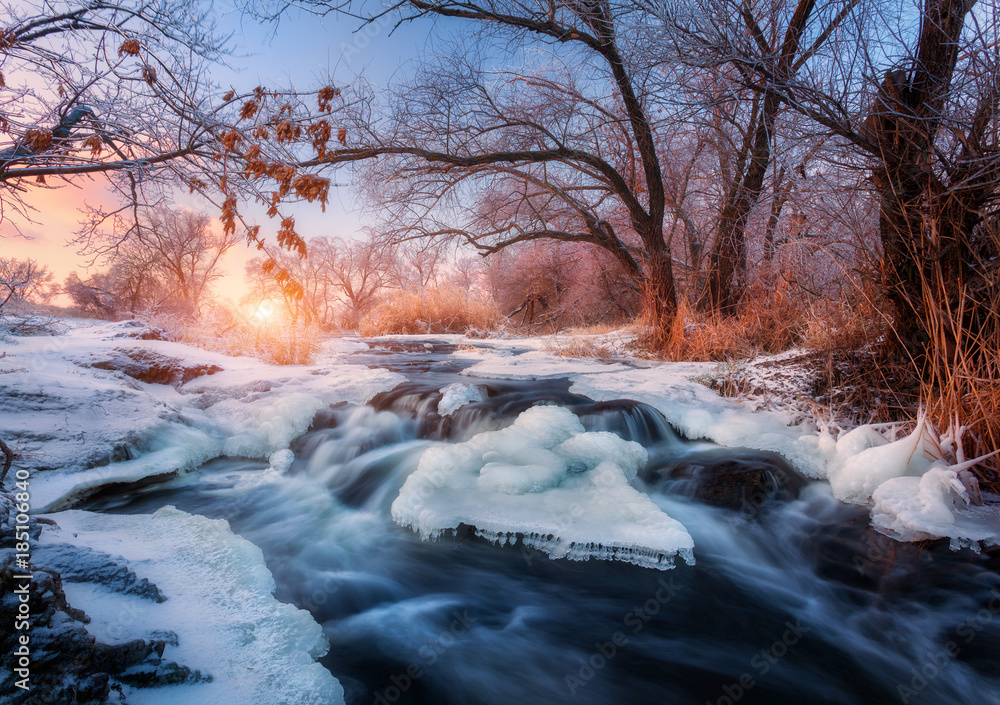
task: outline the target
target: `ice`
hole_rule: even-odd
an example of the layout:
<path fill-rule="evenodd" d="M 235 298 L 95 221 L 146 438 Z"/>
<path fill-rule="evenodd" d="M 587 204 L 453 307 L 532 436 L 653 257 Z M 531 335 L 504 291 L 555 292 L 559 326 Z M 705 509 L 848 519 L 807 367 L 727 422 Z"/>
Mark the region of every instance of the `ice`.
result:
<path fill-rule="evenodd" d="M 442 389 L 442 398 L 437 407 L 438 414 L 442 416 L 449 416 L 461 407 L 471 403 L 484 401 L 486 396 L 482 388 L 476 385 L 455 383 L 448 385 Z"/>
<path fill-rule="evenodd" d="M 984 506 L 972 506 L 967 490 L 954 469 L 936 465 L 918 477 L 898 477 L 886 481 L 873 492 L 872 524 L 886 534 L 904 541 L 916 541 L 939 537 L 951 538 L 953 547 L 969 546 L 978 551 L 981 542 L 987 546 L 1000 544 L 1000 505 Z"/>
<path fill-rule="evenodd" d="M 626 398 L 644 402 L 658 409 L 672 425 L 691 439 L 703 438 L 724 446 L 749 448 L 778 452 L 808 477 L 828 480 L 837 499 L 872 507 L 874 526 L 903 541 L 940 536 L 952 538 L 953 545 L 978 547 L 980 543 L 989 544 L 1000 532 L 1000 509 L 995 505 L 979 506 L 948 498 L 946 489 L 955 485 L 943 481 L 938 471 L 957 472 L 968 464 L 949 464 L 947 442 L 934 436 L 922 416 L 913 434 L 890 442 L 876 426 L 862 426 L 834 438 L 827 430 L 795 418 L 785 411 L 753 410 L 749 405 L 723 398 L 697 381 L 716 369 L 713 363 L 664 363 L 624 370 L 621 365 L 603 366 L 592 361 L 563 361 L 538 351 L 542 341 L 518 341 L 536 351 L 520 354 L 515 351 L 481 355 L 481 361 L 465 373 L 496 377 L 545 377 L 557 374 L 568 376 L 572 382 L 571 390 L 599 401 Z"/>
<path fill-rule="evenodd" d="M 604 373 L 627 370 L 627 366 L 617 363 L 607 363 L 596 359 L 563 357 L 539 350 L 532 350 L 516 355 L 500 354 L 488 352 L 481 353 L 482 361 L 464 370 L 463 374 L 475 376 L 502 379 L 525 379 L 569 376 L 574 374 L 593 373 Z"/>
<path fill-rule="evenodd" d="M 722 397 L 696 380 L 713 371 L 716 366 L 711 363 L 662 363 L 651 367 L 631 369 L 625 372 L 612 370 L 599 374 L 579 374 L 571 376 L 572 384 L 570 391 L 601 401 L 625 398 L 647 403 L 662 413 L 669 423 L 690 439 L 706 439 L 723 446 L 748 448 L 779 453 L 807 477 L 826 478 L 828 460 L 818 447 L 817 429 L 807 421 L 795 418 L 788 412 L 767 410 L 755 411 L 747 405 Z"/>
<path fill-rule="evenodd" d="M 835 496 L 842 501 L 868 505 L 875 490 L 887 480 L 908 476 L 919 476 L 927 472 L 938 459 L 934 452 L 935 446 L 925 419 L 922 415 L 914 430 L 908 436 L 890 443 L 871 427 L 858 427 L 840 438 L 837 443 L 837 452 L 830 465 L 828 477 Z"/>
<path fill-rule="evenodd" d="M 233 400 L 223 401 L 210 411 L 210 415 L 221 424 L 225 424 L 232 435 L 226 439 L 223 448 L 223 455 L 253 458 L 263 458 L 288 447 L 291 441 L 306 432 L 317 411 L 329 405 L 322 399 L 311 395 L 294 393 L 248 404 Z"/>
<path fill-rule="evenodd" d="M 291 466 L 294 460 L 294 453 L 289 449 L 285 448 L 274 452 L 269 457 L 269 468 L 277 473 L 282 474 L 286 472 Z"/>
<path fill-rule="evenodd" d="M 0 433 L 19 452 L 22 464 L 32 471 L 32 500 L 36 511 L 52 511 L 69 505 L 101 486 L 114 483 L 131 483 L 152 477 L 188 471 L 219 455 L 267 458 L 288 447 L 292 440 L 307 430 L 317 410 L 338 402 L 364 403 L 377 393 L 394 387 L 404 378 L 391 372 L 344 364 L 337 356 L 367 346 L 353 341 L 325 346 L 315 366 L 274 366 L 248 357 L 233 357 L 168 341 L 135 339 L 138 328 L 134 322 L 71 321 L 63 335 L 13 338 L 0 366 Z M 145 383 L 116 371 L 97 367 L 115 356 L 117 350 L 143 351 L 180 360 L 187 367 L 223 368 L 214 374 L 173 385 Z"/>
<path fill-rule="evenodd" d="M 651 499 L 631 486 L 630 480 L 647 460 L 643 446 L 604 432 L 587 432 L 572 411 L 557 406 L 535 406 L 519 415 L 515 422 L 505 429 L 477 434 L 465 443 L 433 446 L 425 451 L 415 472 L 408 477 L 392 507 L 393 519 L 428 539 L 464 524 L 475 526 L 479 535 L 504 544 L 520 535 L 525 545 L 547 552 L 552 558 L 620 560 L 647 567 L 671 568 L 676 554 L 693 564 L 693 540 L 683 526 L 660 510 Z"/>
<path fill-rule="evenodd" d="M 645 464 L 648 456 L 644 448 L 636 442 L 623 442 L 621 438 L 615 434 L 607 432 L 590 432 L 577 435 L 563 442 L 555 449 L 556 453 L 568 460 L 570 472 L 582 472 L 592 470 L 604 462 L 613 462 L 621 469 L 627 480 L 631 481 Z"/>
<path fill-rule="evenodd" d="M 40 511 L 54 511 L 85 496 L 91 491 L 110 484 L 130 483 L 158 476 L 190 471 L 220 454 L 222 445 L 219 439 L 206 431 L 175 423 L 163 423 L 148 432 L 149 440 L 140 442 L 141 455 L 133 459 L 97 467 L 70 474 L 48 474 L 42 476 L 43 482 L 32 481 L 32 498 L 34 506 Z"/>
<path fill-rule="evenodd" d="M 42 533 L 46 543 L 70 543 L 122 557 L 132 571 L 156 584 L 168 599 L 161 603 L 117 593 L 97 585 L 68 583 L 64 585 L 70 603 L 83 610 L 93 619 L 87 628 L 97 637 L 117 642 L 172 632 L 178 637 L 168 641 L 163 657 L 212 676 L 212 681 L 152 688 L 125 688 L 127 700 L 134 705 L 173 705 L 179 702 L 202 702 L 223 705 L 327 705 L 344 702 L 342 687 L 316 659 L 329 649 L 321 628 L 306 611 L 273 599 L 274 582 L 259 548 L 232 533 L 225 520 L 212 520 L 166 507 L 151 515 L 113 515 L 70 511 L 49 515 L 59 525 Z"/>

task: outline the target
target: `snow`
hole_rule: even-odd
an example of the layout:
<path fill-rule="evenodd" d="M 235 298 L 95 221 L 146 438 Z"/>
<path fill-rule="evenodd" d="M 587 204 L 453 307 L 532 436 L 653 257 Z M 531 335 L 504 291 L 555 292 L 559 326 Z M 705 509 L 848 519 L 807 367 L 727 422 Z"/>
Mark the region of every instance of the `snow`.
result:
<path fill-rule="evenodd" d="M 259 548 L 233 534 L 224 520 L 212 520 L 166 507 L 151 515 L 112 515 L 73 510 L 49 515 L 59 526 L 46 528 L 42 540 L 45 544 L 67 543 L 121 557 L 138 576 L 154 582 L 168 599 L 161 603 L 118 593 L 98 585 L 67 582 L 64 586 L 69 602 L 93 619 L 87 629 L 100 640 L 122 642 L 137 638 L 163 638 L 163 632 L 174 632 L 177 640 L 169 639 L 162 657 L 211 676 L 212 681 L 143 689 L 125 687 L 127 700 L 134 705 L 169 705 L 179 702 L 209 702 L 224 705 L 327 705 L 344 702 L 342 686 L 316 659 L 329 649 L 321 628 L 306 611 L 278 602 L 272 595 L 275 585 Z"/>
<path fill-rule="evenodd" d="M 885 437 L 878 426 L 862 426 L 833 437 L 829 431 L 791 409 L 754 409 L 748 404 L 723 398 L 698 381 L 718 372 L 715 363 L 650 363 L 640 360 L 633 369 L 621 364 L 608 365 L 592 360 L 571 360 L 544 352 L 544 340 L 522 341 L 526 353 L 506 346 L 498 352 L 477 355 L 478 363 L 463 372 L 487 377 L 528 379 L 564 375 L 572 380 L 571 391 L 601 401 L 625 398 L 644 402 L 658 409 L 671 424 L 689 438 L 709 440 L 719 445 L 777 452 L 808 477 L 828 480 L 835 496 L 842 501 L 871 507 L 873 525 L 885 534 L 904 541 L 943 537 L 952 539 L 953 547 L 1000 544 L 1000 498 L 992 498 L 992 505 L 978 506 L 955 488 L 956 474 L 970 464 L 945 461 L 947 442 L 935 437 L 922 418 L 909 436 L 895 440 Z M 802 351 L 790 351 L 773 359 L 802 356 Z"/>
<path fill-rule="evenodd" d="M 442 416 L 449 416 L 462 407 L 470 403 L 484 401 L 486 396 L 482 388 L 476 385 L 454 383 L 442 388 L 442 399 L 438 404 L 437 411 Z"/>
<path fill-rule="evenodd" d="M 681 524 L 667 515 L 629 483 L 647 457 L 641 445 L 604 432 L 586 432 L 577 417 L 569 410 L 554 406 L 535 406 L 519 415 L 511 427 L 480 433 L 463 443 L 433 446 L 423 453 L 416 471 L 408 477 L 392 507 L 392 518 L 428 539 L 465 524 L 475 526 L 478 534 L 502 545 L 515 542 L 519 534 L 524 544 L 546 552 L 551 557 L 577 560 L 612 559 L 660 569 L 672 567 L 675 554 L 693 564 L 693 540 Z"/>
<path fill-rule="evenodd" d="M 343 353 L 368 347 L 362 343 L 349 341 L 324 345 L 316 364 L 309 366 L 274 366 L 249 357 L 233 357 L 167 341 L 134 339 L 137 328 L 134 321 L 116 323 L 77 321 L 61 336 L 11 337 L 0 366 L 0 428 L 6 441 L 19 452 L 32 473 L 32 500 L 37 511 L 54 511 L 105 484 L 134 482 L 155 476 L 188 471 L 219 455 L 267 458 L 284 449 L 308 428 L 317 410 L 338 402 L 362 403 L 404 380 L 399 374 L 343 363 Z M 223 370 L 174 386 L 141 382 L 120 372 L 93 367 L 116 356 L 116 350 L 145 351 L 182 360 L 186 366 L 217 366 Z"/>

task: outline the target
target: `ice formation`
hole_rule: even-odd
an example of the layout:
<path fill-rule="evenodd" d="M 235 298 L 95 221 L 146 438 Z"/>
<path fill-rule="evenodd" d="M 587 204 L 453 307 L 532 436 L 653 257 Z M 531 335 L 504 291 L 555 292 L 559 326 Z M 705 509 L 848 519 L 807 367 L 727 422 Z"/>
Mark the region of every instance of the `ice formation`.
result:
<path fill-rule="evenodd" d="M 92 617 L 87 630 L 103 640 L 125 641 L 168 632 L 176 633 L 176 643 L 167 646 L 163 657 L 213 676 L 211 681 L 145 689 L 126 688 L 127 701 L 136 705 L 167 705 L 179 702 L 209 702 L 224 705 L 334 705 L 345 701 L 340 683 L 316 659 L 329 649 L 321 628 L 306 611 L 273 599 L 274 581 L 263 560 L 261 549 L 233 534 L 225 520 L 212 520 L 166 507 L 151 515 L 117 515 L 70 511 L 49 515 L 60 527 L 44 532 L 45 542 L 65 542 L 122 557 L 136 574 L 156 584 L 167 598 L 163 604 L 117 593 L 95 584 L 64 583 L 69 602 Z"/>
<path fill-rule="evenodd" d="M 977 461 L 964 461 L 960 443 L 961 429 L 953 430 L 941 437 L 936 434 L 925 415 L 921 414 L 913 431 L 905 437 L 890 442 L 873 426 L 862 426 L 843 434 L 827 452 L 830 457 L 829 481 L 835 497 L 843 501 L 872 506 L 872 524 L 883 533 L 903 541 L 911 541 L 942 537 L 950 538 L 954 548 L 965 546 L 978 550 L 981 544 L 989 545 L 1000 544 L 1000 505 L 976 506 L 979 498 L 971 496 L 964 480 L 972 476 L 964 470 Z"/>
<path fill-rule="evenodd" d="M 105 484 L 134 482 L 157 476 L 185 472 L 219 455 L 267 458 L 287 448 L 292 440 L 307 430 L 317 410 L 338 402 L 364 403 L 378 392 L 390 389 L 404 379 L 396 373 L 344 364 L 333 357 L 360 344 L 329 345 L 323 349 L 327 358 L 312 366 L 274 366 L 248 357 L 231 357 L 167 341 L 133 339 L 133 322 L 107 324 L 75 320 L 64 335 L 14 338 L 4 357 L 0 386 L 4 426 L 9 436 L 18 438 L 23 459 L 32 465 L 32 502 L 37 511 L 54 511 Z M 219 372 L 175 386 L 145 383 L 99 365 L 117 350 L 140 351 L 182 360 L 186 365 L 222 368 Z"/>
<path fill-rule="evenodd" d="M 873 494 L 872 524 L 889 535 L 904 541 L 915 541 L 939 537 L 950 537 L 953 549 L 965 546 L 978 550 L 981 542 L 988 546 L 1000 544 L 1000 505 L 986 506 L 973 506 L 967 489 L 953 468 L 934 466 L 918 477 L 908 476 L 889 479 L 879 486 Z"/>
<path fill-rule="evenodd" d="M 513 424 L 505 429 L 480 433 L 464 443 L 434 446 L 425 451 L 415 472 L 408 477 L 391 509 L 397 523 L 411 528 L 427 540 L 464 524 L 476 527 L 477 534 L 502 544 L 514 543 L 520 534 L 525 545 L 544 551 L 553 558 L 588 559 L 612 559 L 663 569 L 672 567 L 675 554 L 693 564 L 693 539 L 680 523 L 666 515 L 652 500 L 629 484 L 647 458 L 644 447 L 607 432 L 586 432 L 579 420 L 570 410 L 553 406 L 536 406 L 520 414 Z"/>
<path fill-rule="evenodd" d="M 442 398 L 437 407 L 438 414 L 442 416 L 449 416 L 460 408 L 470 403 L 484 401 L 486 396 L 482 388 L 476 385 L 457 383 L 448 385 L 442 389 Z"/>

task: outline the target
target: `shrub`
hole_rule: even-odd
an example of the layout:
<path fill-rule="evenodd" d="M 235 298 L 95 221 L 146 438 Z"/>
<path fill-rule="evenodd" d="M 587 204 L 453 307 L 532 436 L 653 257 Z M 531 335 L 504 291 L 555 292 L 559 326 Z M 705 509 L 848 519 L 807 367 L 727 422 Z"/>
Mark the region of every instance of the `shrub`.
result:
<path fill-rule="evenodd" d="M 216 308 L 194 323 L 178 323 L 178 319 L 147 317 L 148 321 L 165 330 L 171 340 L 234 356 L 252 356 L 270 364 L 285 365 L 300 365 L 312 363 L 319 348 L 320 333 L 317 327 L 291 323 L 283 320 L 274 320 L 260 323 L 248 320 L 232 308 Z"/>
<path fill-rule="evenodd" d="M 494 301 L 484 296 L 472 294 L 454 287 L 442 287 L 427 290 L 422 293 L 400 291 L 390 295 L 385 300 L 363 316 L 358 324 L 361 335 L 371 336 L 393 334 L 458 333 L 481 330 L 496 330 L 500 325 L 502 317 Z"/>

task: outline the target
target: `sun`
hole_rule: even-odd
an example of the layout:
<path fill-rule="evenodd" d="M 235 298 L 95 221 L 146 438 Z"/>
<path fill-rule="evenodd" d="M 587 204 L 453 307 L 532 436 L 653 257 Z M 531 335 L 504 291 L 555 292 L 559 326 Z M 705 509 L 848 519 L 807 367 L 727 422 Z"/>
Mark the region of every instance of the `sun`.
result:
<path fill-rule="evenodd" d="M 271 300 L 265 300 L 259 303 L 254 313 L 250 316 L 250 320 L 256 323 L 263 323 L 272 321 L 277 317 L 278 308 L 275 302 Z"/>

